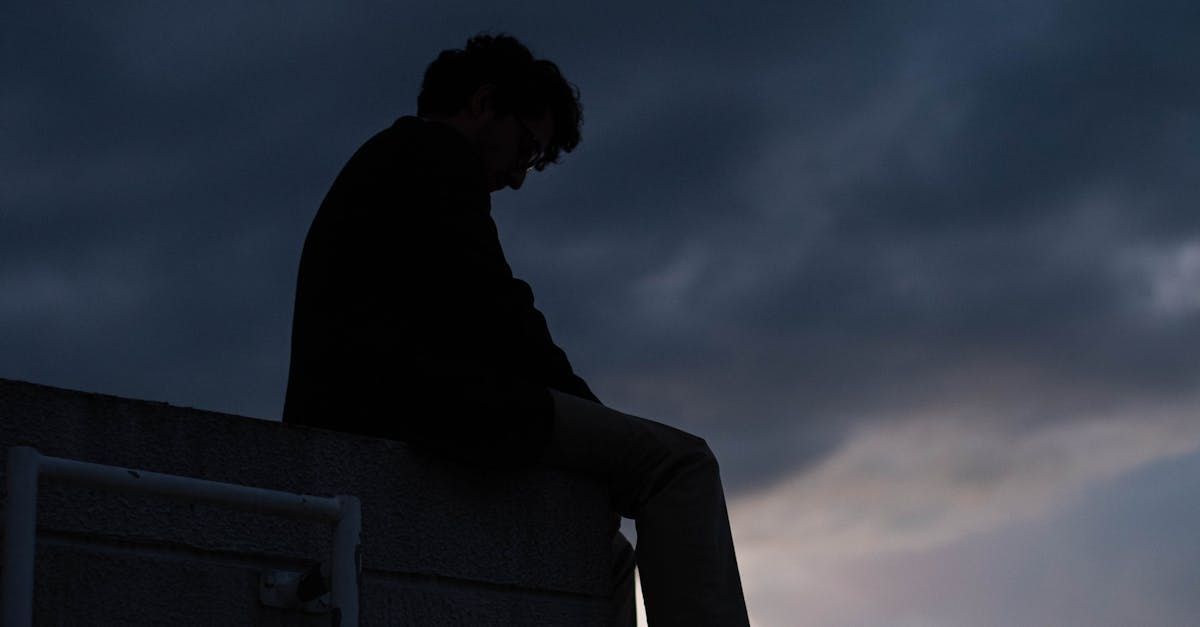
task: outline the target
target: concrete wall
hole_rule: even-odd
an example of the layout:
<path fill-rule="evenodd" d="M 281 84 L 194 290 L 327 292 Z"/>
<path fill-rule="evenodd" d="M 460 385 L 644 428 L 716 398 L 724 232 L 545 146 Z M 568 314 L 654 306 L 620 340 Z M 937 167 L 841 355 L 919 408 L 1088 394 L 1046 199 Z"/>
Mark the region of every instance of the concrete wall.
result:
<path fill-rule="evenodd" d="M 0 379 L 0 459 L 11 445 L 35 446 L 43 454 L 315 495 L 351 494 L 360 497 L 363 511 L 361 609 L 363 625 L 600 625 L 607 619 L 611 549 L 607 496 L 603 486 L 580 477 L 549 471 L 487 473 L 424 456 L 399 443 L 155 403 L 72 391 Z M 332 526 L 151 497 L 116 495 L 42 480 L 40 488 L 35 592 L 36 622 L 40 625 L 170 624 L 175 625 L 329 625 L 331 616 L 265 607 L 259 601 L 260 574 L 273 569 L 301 571 L 314 560 L 328 558 Z"/>

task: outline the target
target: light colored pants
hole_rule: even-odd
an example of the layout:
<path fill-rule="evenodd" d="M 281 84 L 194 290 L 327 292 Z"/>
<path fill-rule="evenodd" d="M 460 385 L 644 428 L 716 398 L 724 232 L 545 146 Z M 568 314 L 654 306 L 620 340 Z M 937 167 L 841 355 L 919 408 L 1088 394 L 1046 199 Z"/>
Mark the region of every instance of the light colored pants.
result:
<path fill-rule="evenodd" d="M 556 405 L 554 430 L 544 461 L 549 466 L 592 476 L 608 484 L 615 513 L 635 520 L 639 540 L 635 553 L 649 627 L 664 627 L 674 625 L 728 627 L 749 626 L 717 461 L 703 439 L 660 423 L 611 410 L 599 404 L 551 390 Z M 614 624 L 633 625 L 632 561 L 628 542 L 617 531 L 614 543 Z"/>

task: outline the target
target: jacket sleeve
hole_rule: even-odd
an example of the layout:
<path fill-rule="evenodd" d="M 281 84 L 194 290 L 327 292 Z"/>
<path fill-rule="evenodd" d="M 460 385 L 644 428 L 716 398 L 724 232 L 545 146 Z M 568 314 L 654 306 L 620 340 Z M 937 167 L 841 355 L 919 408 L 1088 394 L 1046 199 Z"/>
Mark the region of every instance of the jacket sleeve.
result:
<path fill-rule="evenodd" d="M 536 368 L 542 379 L 548 386 L 561 392 L 598 403 L 601 403 L 584 380 L 575 373 L 564 351 L 556 345 L 551 336 L 544 316 L 534 305 L 534 296 L 528 284 L 518 279 L 512 279 L 511 296 L 519 309 L 519 323 Z"/>

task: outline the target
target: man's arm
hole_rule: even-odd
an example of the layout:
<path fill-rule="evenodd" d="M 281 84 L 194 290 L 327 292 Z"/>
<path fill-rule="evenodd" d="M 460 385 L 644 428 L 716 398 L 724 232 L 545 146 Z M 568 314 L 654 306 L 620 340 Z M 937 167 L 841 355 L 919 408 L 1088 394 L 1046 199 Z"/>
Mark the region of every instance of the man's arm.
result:
<path fill-rule="evenodd" d="M 530 286 L 522 280 L 512 279 L 511 296 L 521 309 L 521 326 L 527 339 L 534 365 L 548 386 L 562 392 L 597 403 L 601 403 L 584 380 L 575 373 L 564 351 L 553 341 L 544 316 L 534 305 L 534 297 Z"/>

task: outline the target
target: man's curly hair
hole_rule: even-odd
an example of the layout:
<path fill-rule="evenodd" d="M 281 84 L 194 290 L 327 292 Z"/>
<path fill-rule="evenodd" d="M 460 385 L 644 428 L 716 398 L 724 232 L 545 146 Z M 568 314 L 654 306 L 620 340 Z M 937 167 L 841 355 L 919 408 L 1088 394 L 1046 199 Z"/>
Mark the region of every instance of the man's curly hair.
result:
<path fill-rule="evenodd" d="M 566 80 L 555 63 L 544 59 L 535 59 L 530 50 L 513 36 L 480 34 L 469 39 L 463 49 L 444 50 L 426 69 L 418 99 L 418 115 L 454 115 L 467 106 L 472 95 L 482 85 L 493 85 L 493 106 L 500 113 L 539 117 L 548 112 L 554 119 L 554 132 L 546 151 L 534 166 L 539 171 L 558 160 L 561 152 L 571 152 L 581 140 L 582 108 L 577 87 Z"/>

